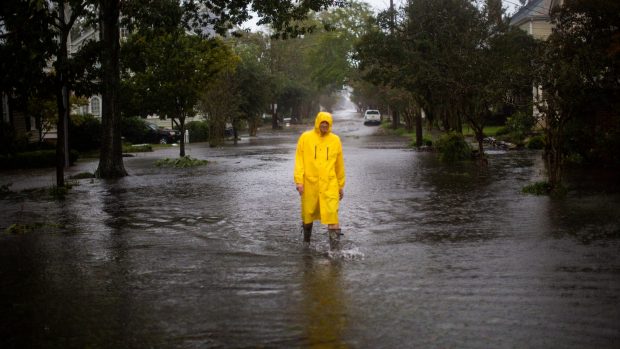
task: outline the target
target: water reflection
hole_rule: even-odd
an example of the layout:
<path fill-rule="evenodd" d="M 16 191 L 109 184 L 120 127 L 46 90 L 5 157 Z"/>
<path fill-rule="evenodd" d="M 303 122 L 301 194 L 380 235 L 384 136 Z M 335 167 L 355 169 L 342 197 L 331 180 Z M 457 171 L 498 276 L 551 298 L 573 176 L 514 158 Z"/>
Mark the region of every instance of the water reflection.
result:
<path fill-rule="evenodd" d="M 342 338 L 348 324 L 346 295 L 342 281 L 342 264 L 338 261 L 316 257 L 309 254 L 304 256 L 303 283 L 302 287 L 303 297 L 303 311 L 306 321 L 305 330 L 309 348 L 344 348 L 349 347 Z"/>

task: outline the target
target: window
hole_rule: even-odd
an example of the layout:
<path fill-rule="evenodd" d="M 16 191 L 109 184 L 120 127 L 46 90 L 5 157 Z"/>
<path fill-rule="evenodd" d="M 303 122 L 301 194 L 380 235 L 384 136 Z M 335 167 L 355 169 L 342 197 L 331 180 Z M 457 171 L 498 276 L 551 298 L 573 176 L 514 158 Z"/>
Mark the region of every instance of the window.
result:
<path fill-rule="evenodd" d="M 92 115 L 99 117 L 101 116 L 101 101 L 99 97 L 92 97 L 90 102 L 91 112 Z"/>

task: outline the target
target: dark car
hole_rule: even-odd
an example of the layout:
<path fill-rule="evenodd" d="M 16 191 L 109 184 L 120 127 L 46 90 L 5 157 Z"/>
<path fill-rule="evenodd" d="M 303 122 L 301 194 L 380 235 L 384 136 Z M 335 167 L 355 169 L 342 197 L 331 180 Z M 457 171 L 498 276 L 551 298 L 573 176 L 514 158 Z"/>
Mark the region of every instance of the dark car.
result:
<path fill-rule="evenodd" d="M 146 128 L 142 142 L 143 143 L 150 143 L 169 144 L 177 142 L 180 140 L 180 132 L 171 129 L 165 128 L 160 128 L 156 125 L 151 123 L 146 123 Z"/>

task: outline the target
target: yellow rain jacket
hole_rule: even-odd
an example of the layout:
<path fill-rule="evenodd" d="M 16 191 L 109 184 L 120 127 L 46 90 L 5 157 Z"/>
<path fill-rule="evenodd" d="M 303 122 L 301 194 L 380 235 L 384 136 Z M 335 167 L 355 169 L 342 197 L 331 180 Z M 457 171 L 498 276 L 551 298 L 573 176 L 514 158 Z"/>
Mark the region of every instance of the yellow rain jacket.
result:
<path fill-rule="evenodd" d="M 306 224 L 319 219 L 322 224 L 338 224 L 339 192 L 345 186 L 345 172 L 341 141 L 339 137 L 331 132 L 333 123 L 331 114 L 326 112 L 319 112 L 316 117 L 314 129 L 304 132 L 300 137 L 297 144 L 294 173 L 294 180 L 296 184 L 303 184 L 304 190 L 301 199 L 302 222 Z M 319 126 L 322 121 L 328 121 L 329 129 L 325 136 L 321 136 Z"/>

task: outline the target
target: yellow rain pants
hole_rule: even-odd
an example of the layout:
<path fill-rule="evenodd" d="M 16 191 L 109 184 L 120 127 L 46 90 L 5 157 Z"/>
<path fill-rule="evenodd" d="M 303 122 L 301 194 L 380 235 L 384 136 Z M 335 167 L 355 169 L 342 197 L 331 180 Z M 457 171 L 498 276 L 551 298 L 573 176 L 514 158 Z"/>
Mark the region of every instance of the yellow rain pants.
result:
<path fill-rule="evenodd" d="M 345 172 L 341 141 L 339 137 L 331 132 L 333 123 L 331 114 L 326 112 L 319 112 L 316 117 L 314 129 L 304 132 L 299 138 L 296 151 L 294 174 L 294 180 L 296 184 L 303 184 L 304 190 L 301 199 L 302 223 L 307 224 L 320 219 L 322 224 L 338 224 L 339 192 L 345 186 Z M 319 126 L 322 121 L 327 121 L 329 125 L 329 131 L 323 137 L 320 132 Z"/>

